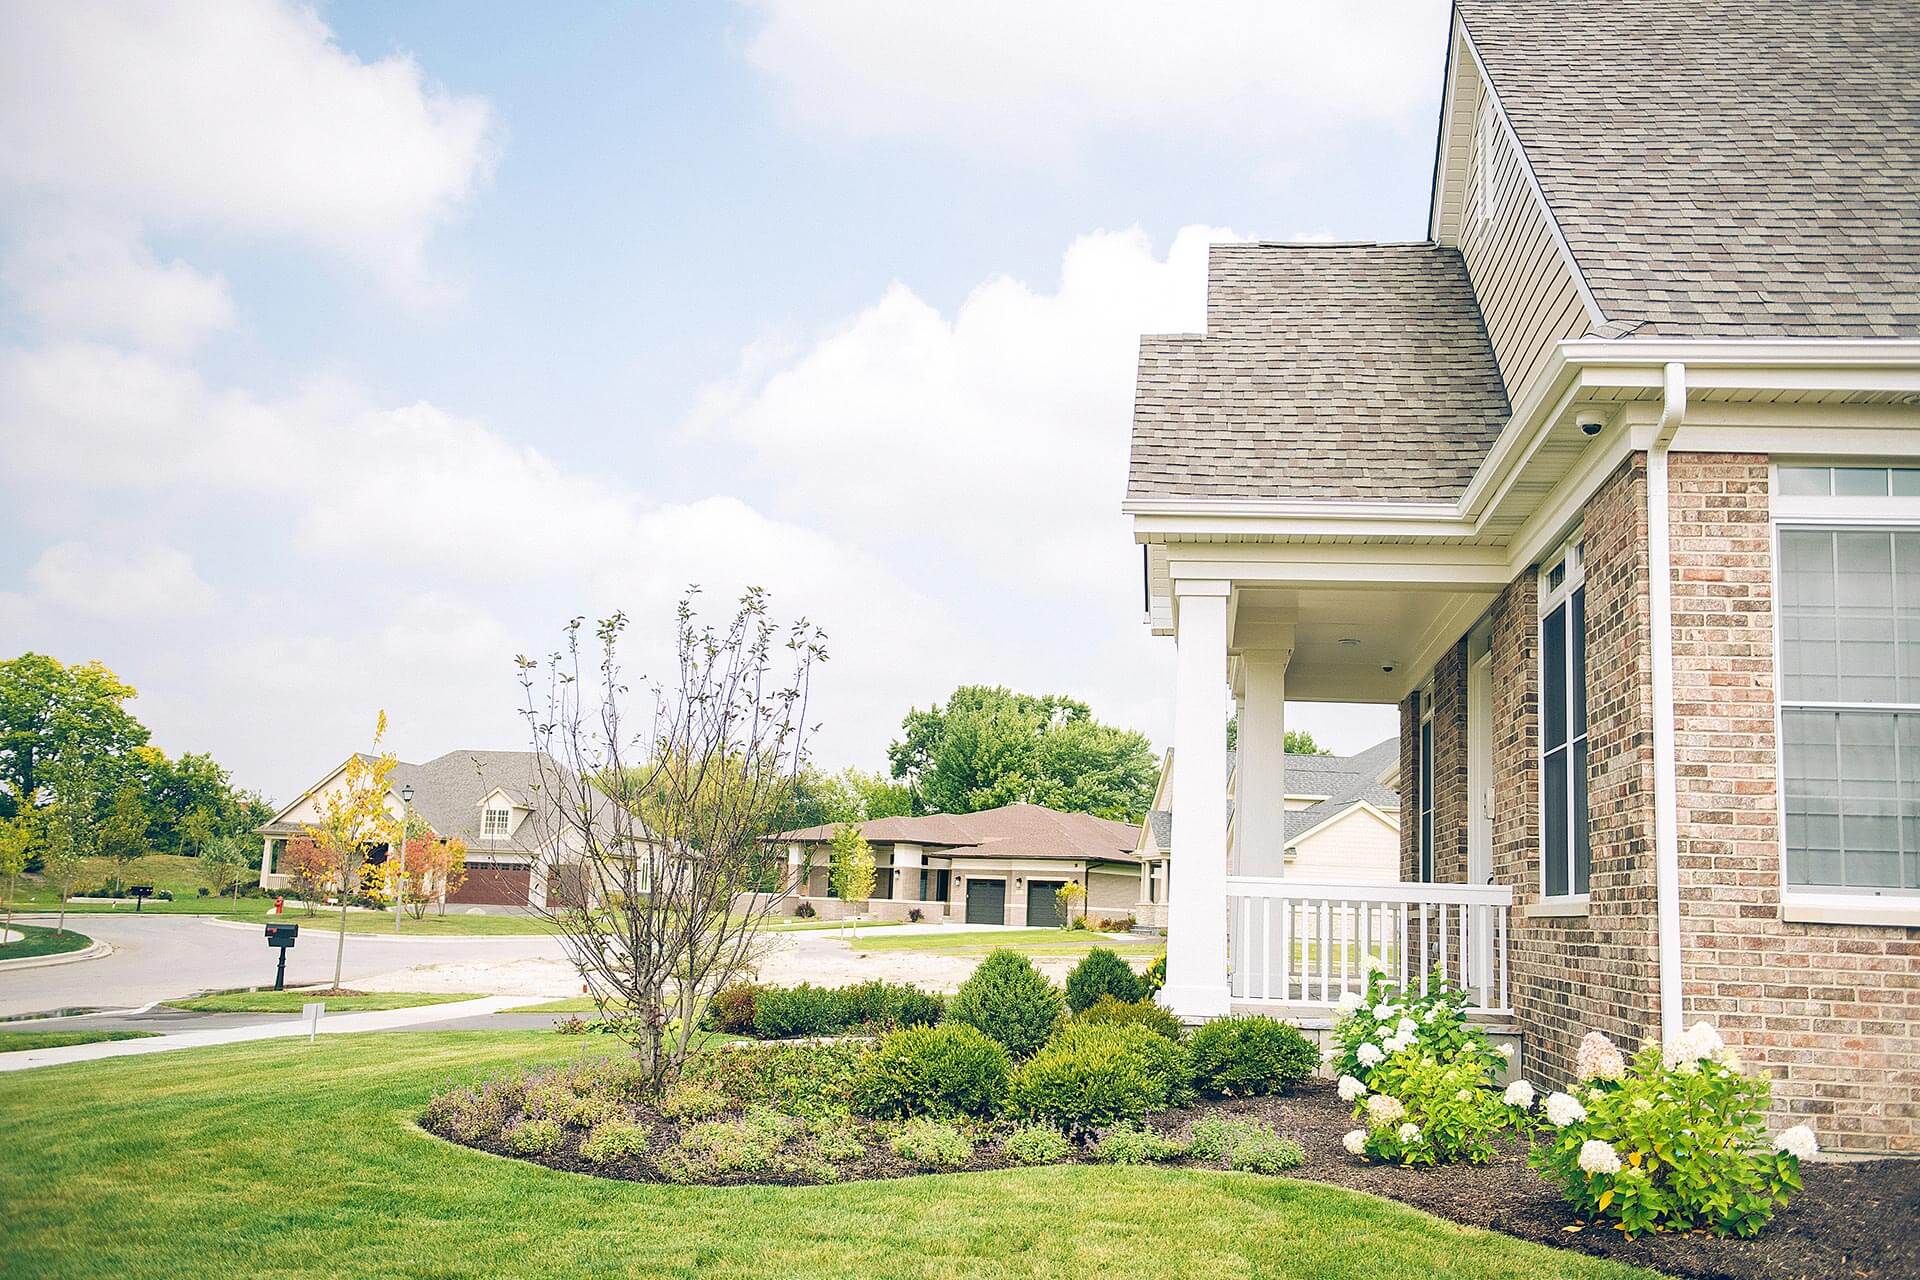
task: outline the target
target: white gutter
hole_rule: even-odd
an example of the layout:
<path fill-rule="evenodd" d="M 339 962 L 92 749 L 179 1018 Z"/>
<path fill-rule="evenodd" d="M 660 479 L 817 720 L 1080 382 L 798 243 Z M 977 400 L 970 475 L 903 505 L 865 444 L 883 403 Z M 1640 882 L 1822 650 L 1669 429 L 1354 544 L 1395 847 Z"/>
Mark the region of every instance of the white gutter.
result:
<path fill-rule="evenodd" d="M 1670 1044 L 1684 1026 L 1682 958 L 1681 953 L 1672 638 L 1672 577 L 1668 469 L 1668 449 L 1687 411 L 1686 365 L 1677 361 L 1665 364 L 1662 412 L 1647 452 L 1647 484 L 1654 793 L 1654 829 L 1660 1020 L 1662 1041 Z"/>

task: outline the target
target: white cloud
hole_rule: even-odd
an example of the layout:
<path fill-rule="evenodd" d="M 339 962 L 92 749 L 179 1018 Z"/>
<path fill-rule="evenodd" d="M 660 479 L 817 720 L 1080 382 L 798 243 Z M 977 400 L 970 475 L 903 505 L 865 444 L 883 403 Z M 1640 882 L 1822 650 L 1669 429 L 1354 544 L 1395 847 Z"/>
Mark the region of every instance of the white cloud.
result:
<path fill-rule="evenodd" d="M 0 8 L 0 184 L 38 202 L 133 218 L 148 226 L 208 227 L 317 245 L 367 264 L 398 288 L 423 288 L 422 252 L 427 237 L 490 173 L 495 142 L 492 116 L 485 101 L 432 86 L 412 57 L 398 53 L 367 63 L 342 50 L 313 10 L 272 0 L 236 0 L 218 5 L 172 0 L 131 5 L 65 0 Z"/>
<path fill-rule="evenodd" d="M 204 273 L 177 259 L 162 263 L 140 241 L 137 229 L 102 225 L 71 217 L 59 225 L 20 236 L 0 260 L 0 283 L 14 296 L 18 310 L 45 331 L 69 336 L 123 340 L 145 348 L 179 352 L 195 346 L 210 333 L 233 324 L 235 309 L 225 280 L 221 275 Z"/>
<path fill-rule="evenodd" d="M 206 611 L 215 601 L 215 592 L 196 572 L 190 556 L 174 547 L 150 546 L 125 554 L 104 553 L 80 541 L 65 541 L 47 548 L 26 573 L 40 601 L 54 609 L 93 618 L 138 622 L 192 615 Z"/>
<path fill-rule="evenodd" d="M 1447 19 L 1445 0 L 1183 0 L 978 0 L 965 4 L 899 3 L 895 0 L 740 0 L 758 20 L 744 47 L 750 64 L 771 79 L 793 112 L 813 128 L 860 137 L 931 136 L 965 149 L 1049 157 L 1100 131 L 1124 127 L 1203 137 L 1210 144 L 1256 150 L 1279 138 L 1326 132 L 1354 122 L 1405 126 L 1424 114 L 1438 83 L 1432 52 Z"/>

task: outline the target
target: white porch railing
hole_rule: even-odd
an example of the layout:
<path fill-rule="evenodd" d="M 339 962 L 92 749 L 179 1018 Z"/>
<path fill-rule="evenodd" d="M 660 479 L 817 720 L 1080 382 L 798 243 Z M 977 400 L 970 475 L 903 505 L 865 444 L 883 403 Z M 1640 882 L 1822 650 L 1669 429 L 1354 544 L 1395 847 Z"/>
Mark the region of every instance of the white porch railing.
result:
<path fill-rule="evenodd" d="M 1346 992 L 1364 993 L 1370 959 L 1378 960 L 1400 982 L 1425 992 L 1435 973 L 1466 990 L 1475 1012 L 1509 1012 L 1508 921 L 1513 896 L 1510 886 L 1413 883 L 1316 883 L 1280 878 L 1228 877 L 1227 882 L 1230 993 L 1237 1004 L 1335 1007 Z"/>

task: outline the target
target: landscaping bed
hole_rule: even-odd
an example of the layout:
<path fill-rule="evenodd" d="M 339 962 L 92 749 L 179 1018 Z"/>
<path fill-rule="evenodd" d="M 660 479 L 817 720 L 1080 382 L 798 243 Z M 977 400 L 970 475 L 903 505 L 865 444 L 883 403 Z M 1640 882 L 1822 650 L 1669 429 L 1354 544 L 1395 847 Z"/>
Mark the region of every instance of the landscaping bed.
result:
<path fill-rule="evenodd" d="M 7 960 L 69 953 L 83 950 L 92 945 L 92 939 L 71 929 L 63 931 L 53 928 L 25 924 L 16 921 L 8 928 L 23 936 L 0 945 L 0 960 Z"/>

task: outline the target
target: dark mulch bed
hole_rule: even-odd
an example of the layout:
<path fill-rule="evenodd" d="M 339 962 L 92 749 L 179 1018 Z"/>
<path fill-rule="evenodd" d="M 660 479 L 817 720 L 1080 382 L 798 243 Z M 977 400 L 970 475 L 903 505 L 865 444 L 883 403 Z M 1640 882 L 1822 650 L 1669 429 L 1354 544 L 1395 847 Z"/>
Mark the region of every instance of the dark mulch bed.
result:
<path fill-rule="evenodd" d="M 1352 1125 L 1349 1109 L 1328 1086 L 1315 1084 L 1289 1097 L 1230 1101 L 1207 1108 L 1262 1119 L 1301 1144 L 1308 1160 L 1290 1175 L 1324 1181 L 1394 1199 L 1458 1222 L 1698 1280 L 1835 1280 L 1846 1277 L 1897 1280 L 1920 1277 L 1920 1162 L 1897 1160 L 1812 1164 L 1802 1168 L 1804 1189 L 1752 1240 L 1722 1239 L 1697 1233 L 1643 1236 L 1629 1242 L 1610 1226 L 1582 1223 L 1571 1214 L 1553 1186 L 1525 1164 L 1524 1150 L 1517 1146 L 1490 1164 L 1419 1169 L 1366 1164 L 1346 1154 L 1340 1138 Z M 1157 1127 L 1174 1132 L 1197 1111 L 1159 1116 Z"/>

